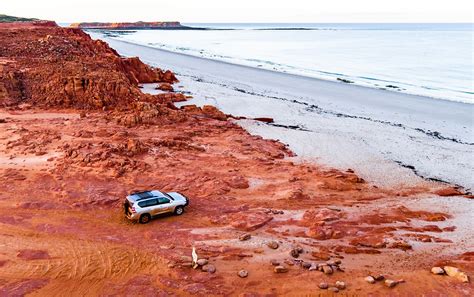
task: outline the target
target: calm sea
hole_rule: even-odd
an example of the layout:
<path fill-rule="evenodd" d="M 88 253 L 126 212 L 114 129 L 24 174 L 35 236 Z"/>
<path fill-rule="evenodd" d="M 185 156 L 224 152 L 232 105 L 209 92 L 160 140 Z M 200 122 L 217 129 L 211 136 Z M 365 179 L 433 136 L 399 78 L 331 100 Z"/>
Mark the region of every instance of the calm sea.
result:
<path fill-rule="evenodd" d="M 120 39 L 177 52 L 249 66 L 331 80 L 340 80 L 364 86 L 379 88 L 474 104 L 473 91 L 473 24 L 329 24 L 184 24 L 190 26 L 212 29 L 199 31 L 173 30 L 142 30 L 119 35 Z"/>

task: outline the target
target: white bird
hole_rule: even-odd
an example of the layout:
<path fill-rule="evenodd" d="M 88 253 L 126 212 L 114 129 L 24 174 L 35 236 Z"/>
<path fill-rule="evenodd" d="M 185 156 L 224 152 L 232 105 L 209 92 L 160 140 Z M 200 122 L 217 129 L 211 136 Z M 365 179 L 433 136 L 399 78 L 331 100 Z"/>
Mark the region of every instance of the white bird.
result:
<path fill-rule="evenodd" d="M 196 252 L 195 248 L 193 245 L 192 251 L 193 267 L 195 270 L 198 266 L 197 261 L 198 260 L 198 256 Z"/>

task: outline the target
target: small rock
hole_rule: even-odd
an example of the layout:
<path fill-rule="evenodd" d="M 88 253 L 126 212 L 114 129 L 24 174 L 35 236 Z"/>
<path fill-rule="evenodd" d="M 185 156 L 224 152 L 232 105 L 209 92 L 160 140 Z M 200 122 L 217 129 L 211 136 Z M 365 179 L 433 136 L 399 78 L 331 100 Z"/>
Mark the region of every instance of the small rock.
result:
<path fill-rule="evenodd" d="M 247 233 L 245 234 L 244 234 L 240 236 L 239 235 L 239 240 L 241 241 L 245 241 L 250 239 L 251 238 L 251 234 Z"/>
<path fill-rule="evenodd" d="M 445 274 L 445 272 L 443 268 L 439 267 L 434 267 L 431 269 L 431 273 L 437 275 L 441 275 Z"/>
<path fill-rule="evenodd" d="M 162 83 L 155 89 L 158 89 L 164 91 L 168 91 L 172 92 L 173 90 L 173 86 L 172 88 L 171 84 L 167 83 Z"/>
<path fill-rule="evenodd" d="M 337 259 L 334 261 L 336 265 L 338 265 L 342 264 L 342 261 L 339 259 Z"/>
<path fill-rule="evenodd" d="M 339 289 L 335 287 L 330 287 L 328 290 L 336 293 L 339 292 Z"/>
<path fill-rule="evenodd" d="M 281 263 L 277 260 L 273 259 L 270 261 L 273 266 L 279 266 L 280 264 Z"/>
<path fill-rule="evenodd" d="M 323 264 L 322 269 L 325 274 L 331 274 L 333 273 L 333 269 L 329 266 L 328 265 L 324 265 Z"/>
<path fill-rule="evenodd" d="M 169 265 L 168 263 L 168 268 L 174 268 L 175 266 L 175 264 L 174 263 L 170 263 Z"/>
<path fill-rule="evenodd" d="M 303 253 L 304 250 L 303 249 L 301 246 L 299 246 L 295 248 L 296 250 L 299 254 Z"/>
<path fill-rule="evenodd" d="M 444 270 L 448 276 L 457 278 L 459 280 L 466 283 L 469 282 L 469 277 L 463 272 L 458 269 L 459 268 L 448 266 L 444 266 Z"/>
<path fill-rule="evenodd" d="M 216 269 L 214 265 L 210 264 L 208 264 L 203 266 L 202 265 L 202 269 L 201 267 L 202 271 L 204 271 L 210 273 L 215 273 Z"/>
<path fill-rule="evenodd" d="M 204 265 L 208 264 L 208 260 L 206 259 L 198 259 L 196 263 L 200 266 L 204 266 Z"/>
<path fill-rule="evenodd" d="M 345 289 L 346 287 L 345 282 L 341 281 L 336 281 L 335 286 L 337 288 L 341 290 Z"/>
<path fill-rule="evenodd" d="M 375 276 L 374 275 L 374 279 L 377 281 L 381 281 L 385 279 L 385 276 L 380 274 Z"/>
<path fill-rule="evenodd" d="M 277 273 L 284 273 L 288 271 L 289 270 L 285 267 L 281 265 L 278 266 L 277 265 L 274 269 L 274 272 Z"/>
<path fill-rule="evenodd" d="M 188 256 L 184 256 L 184 255 L 180 257 L 180 262 L 192 262 L 192 257 Z"/>
<path fill-rule="evenodd" d="M 184 262 L 179 265 L 184 268 L 189 268 L 193 267 L 193 263 L 191 262 Z"/>
<path fill-rule="evenodd" d="M 271 241 L 267 243 L 267 246 L 272 249 L 278 249 L 279 245 L 278 242 L 274 241 Z"/>
<path fill-rule="evenodd" d="M 308 270 L 311 271 L 313 271 L 318 270 L 319 266 L 318 264 L 314 263 L 312 263 Z"/>
<path fill-rule="evenodd" d="M 371 276 L 367 276 L 365 279 L 365 281 L 366 281 L 371 284 L 374 284 L 375 282 L 375 278 Z"/>
<path fill-rule="evenodd" d="M 272 210 L 272 213 L 274 214 L 278 214 L 281 212 L 278 210 Z"/>
<path fill-rule="evenodd" d="M 317 286 L 321 289 L 328 289 L 329 285 L 327 283 L 323 282 L 322 282 Z"/>
<path fill-rule="evenodd" d="M 312 267 L 312 263 L 307 262 L 303 262 L 302 265 L 303 268 L 308 269 L 311 267 Z"/>
<path fill-rule="evenodd" d="M 246 278 L 248 275 L 248 271 L 244 270 L 240 270 L 238 273 L 238 276 L 242 278 Z"/>
<path fill-rule="evenodd" d="M 390 287 L 388 288 L 392 288 L 396 286 L 396 284 L 397 286 L 399 282 L 394 280 L 387 279 L 386 281 L 385 279 L 385 286 Z"/>
<path fill-rule="evenodd" d="M 297 249 L 293 249 L 290 251 L 290 255 L 295 258 L 298 258 L 300 254 Z"/>

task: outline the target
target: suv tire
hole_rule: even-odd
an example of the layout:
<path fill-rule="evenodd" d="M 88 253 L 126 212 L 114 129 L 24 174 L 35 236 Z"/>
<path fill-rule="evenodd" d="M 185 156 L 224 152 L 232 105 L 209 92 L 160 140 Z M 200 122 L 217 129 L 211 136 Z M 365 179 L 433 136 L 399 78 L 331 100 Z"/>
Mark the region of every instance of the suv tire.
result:
<path fill-rule="evenodd" d="M 151 217 L 149 214 L 144 214 L 142 215 L 141 215 L 139 219 L 139 223 L 143 224 L 147 224 L 149 221 L 150 223 Z"/>
<path fill-rule="evenodd" d="M 184 208 L 181 206 L 177 206 L 174 211 L 174 214 L 177 215 L 182 215 L 184 212 Z"/>

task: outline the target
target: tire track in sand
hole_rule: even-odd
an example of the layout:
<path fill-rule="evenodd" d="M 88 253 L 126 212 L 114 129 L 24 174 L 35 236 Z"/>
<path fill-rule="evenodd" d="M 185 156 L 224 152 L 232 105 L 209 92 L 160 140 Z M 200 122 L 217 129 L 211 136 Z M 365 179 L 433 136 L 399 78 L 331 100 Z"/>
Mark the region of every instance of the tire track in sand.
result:
<path fill-rule="evenodd" d="M 44 278 L 52 280 L 82 282 L 89 286 L 113 279 L 121 279 L 131 275 L 157 272 L 161 262 L 159 258 L 149 253 L 125 246 L 103 242 L 88 241 L 71 238 L 57 237 L 53 239 L 9 226 L 0 225 L 0 241 L 1 259 L 7 260 L 6 264 L 0 268 L 0 279 L 14 280 Z M 47 252 L 49 257 L 42 259 L 22 259 L 17 256 L 19 250 L 38 250 Z"/>

